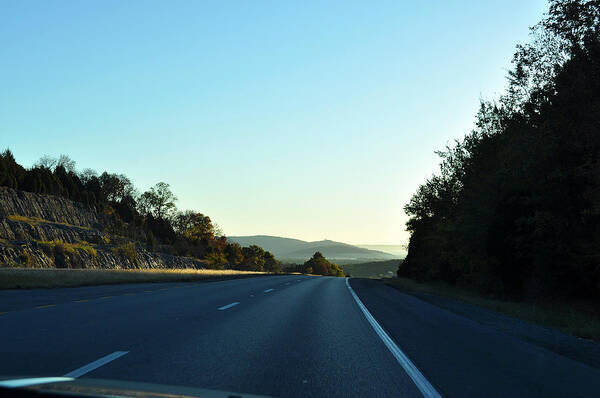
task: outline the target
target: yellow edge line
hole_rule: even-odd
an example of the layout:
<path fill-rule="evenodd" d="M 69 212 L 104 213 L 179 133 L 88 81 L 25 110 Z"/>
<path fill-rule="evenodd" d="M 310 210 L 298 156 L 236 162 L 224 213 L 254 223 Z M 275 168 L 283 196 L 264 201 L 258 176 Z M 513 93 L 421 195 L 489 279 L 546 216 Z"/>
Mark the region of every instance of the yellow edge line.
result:
<path fill-rule="evenodd" d="M 55 306 L 55 304 L 50 304 L 46 305 L 36 306 L 35 308 L 39 309 L 51 307 Z"/>

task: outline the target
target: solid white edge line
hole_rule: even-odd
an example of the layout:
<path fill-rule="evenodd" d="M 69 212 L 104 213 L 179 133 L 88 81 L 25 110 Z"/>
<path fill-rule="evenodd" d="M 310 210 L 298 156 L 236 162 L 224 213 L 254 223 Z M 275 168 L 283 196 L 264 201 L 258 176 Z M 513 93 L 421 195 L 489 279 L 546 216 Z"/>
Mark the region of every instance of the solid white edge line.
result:
<path fill-rule="evenodd" d="M 241 303 L 239 302 L 234 302 L 229 304 L 218 308 L 218 310 L 225 310 L 235 306 Z"/>
<path fill-rule="evenodd" d="M 20 379 L 4 380 L 0 381 L 0 387 L 11 388 L 15 388 L 31 386 L 42 384 L 44 384 L 71 381 L 75 379 L 71 377 L 40 377 L 38 378 L 26 378 Z"/>
<path fill-rule="evenodd" d="M 349 278 L 346 278 L 346 285 L 354 299 L 370 324 L 381 339 L 408 375 L 413 381 L 424 397 L 429 398 L 441 398 L 441 396 L 418 369 L 394 342 L 379 324 L 364 305 L 352 288 L 349 283 Z"/>
<path fill-rule="evenodd" d="M 100 367 L 128 353 L 128 351 L 116 351 L 99 359 L 72 371 L 64 375 L 64 377 L 71 377 L 75 378 L 79 377 Z"/>
<path fill-rule="evenodd" d="M 263 291 L 265 292 L 263 293 L 268 293 L 275 290 L 276 289 L 268 289 Z"/>

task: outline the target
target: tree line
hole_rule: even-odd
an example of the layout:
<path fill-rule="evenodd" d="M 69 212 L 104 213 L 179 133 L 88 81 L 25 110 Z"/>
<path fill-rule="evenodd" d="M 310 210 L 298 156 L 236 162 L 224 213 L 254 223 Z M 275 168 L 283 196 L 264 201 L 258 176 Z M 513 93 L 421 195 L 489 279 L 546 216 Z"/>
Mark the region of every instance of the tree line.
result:
<path fill-rule="evenodd" d="M 336 264 L 327 260 L 320 252 L 316 252 L 313 256 L 303 264 L 298 264 L 288 265 L 285 269 L 289 272 L 296 272 L 308 274 L 344 277 L 345 275 L 343 269 Z"/>
<path fill-rule="evenodd" d="M 269 252 L 257 246 L 243 247 L 233 242 L 228 242 L 221 229 L 207 216 L 199 212 L 191 210 L 179 211 L 176 206 L 177 197 L 173 193 L 167 183 L 161 182 L 140 194 L 129 178 L 123 174 L 104 172 L 100 174 L 89 168 L 80 172 L 76 171 L 76 162 L 66 155 L 61 155 L 57 158 L 45 155 L 30 168 L 25 168 L 16 161 L 11 151 L 7 148 L 0 156 L 0 186 L 41 194 L 57 195 L 81 203 L 94 210 L 105 215 L 108 219 L 107 232 L 129 238 L 153 251 L 159 251 L 181 256 L 188 256 L 206 260 L 210 267 L 220 269 L 225 268 L 254 271 L 280 272 L 281 268 L 280 262 Z"/>
<path fill-rule="evenodd" d="M 600 0 L 552 0 L 545 18 L 531 29 L 531 42 L 518 46 L 508 76 L 508 89 L 497 101 L 482 101 L 473 131 L 438 153 L 441 158 L 439 171 L 420 186 L 404 209 L 410 218 L 406 228 L 410 233 L 408 255 L 398 270 L 398 275 L 423 280 L 442 280 L 496 295 L 515 298 L 531 298 L 555 296 L 600 299 Z"/>

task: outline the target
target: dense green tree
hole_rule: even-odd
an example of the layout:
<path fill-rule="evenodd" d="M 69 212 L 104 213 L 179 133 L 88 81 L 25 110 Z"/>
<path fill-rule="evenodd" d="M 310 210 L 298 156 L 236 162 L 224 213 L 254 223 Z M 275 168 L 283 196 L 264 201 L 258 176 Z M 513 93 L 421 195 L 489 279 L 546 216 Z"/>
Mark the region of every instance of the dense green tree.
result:
<path fill-rule="evenodd" d="M 130 195 L 126 195 L 121 198 L 118 202 L 114 204 L 115 209 L 122 220 L 128 223 L 133 221 L 137 218 L 136 202 L 134 198 Z"/>
<path fill-rule="evenodd" d="M 265 260 L 264 256 L 265 252 L 261 247 L 254 245 L 250 245 L 252 246 L 242 248 L 244 258 L 244 262 L 241 268 L 254 271 L 264 271 Z"/>
<path fill-rule="evenodd" d="M 210 264 L 211 268 L 216 269 L 224 269 L 225 267 L 228 263 L 228 261 L 224 253 L 220 251 L 214 250 L 212 251 L 211 251 L 205 256 L 205 260 Z"/>
<path fill-rule="evenodd" d="M 132 198 L 136 196 L 135 189 L 129 178 L 122 174 L 110 174 L 105 172 L 98 178 L 102 190 L 106 196 L 107 201 L 118 202 L 127 197 L 131 197 Z"/>
<path fill-rule="evenodd" d="M 518 47 L 509 76 L 509 88 L 497 103 L 483 103 L 477 117 L 476 128 L 461 141 L 441 152 L 440 170 L 420 187 L 404 209 L 410 218 L 406 226 L 411 235 L 407 257 L 398 270 L 398 275 L 421 279 L 439 279 L 472 287 L 495 294 L 516 297 L 532 297 L 561 295 L 600 298 L 600 177 L 600 17 L 600 1 L 556 0 L 551 2 L 549 16 L 533 28 L 533 42 Z"/>
<path fill-rule="evenodd" d="M 141 195 L 138 201 L 139 211 L 144 214 L 151 213 L 156 218 L 160 218 L 164 219 L 168 218 L 175 209 L 176 209 L 175 202 L 177 198 L 170 190 L 169 184 L 163 182 L 159 182 Z"/>
<path fill-rule="evenodd" d="M 225 254 L 229 263 L 230 267 L 235 268 L 239 266 L 244 261 L 244 257 L 242 247 L 238 243 L 232 242 L 234 243 L 228 243 L 225 249 Z"/>
<path fill-rule="evenodd" d="M 0 177 L 3 182 L 3 185 L 15 189 L 19 189 L 23 182 L 25 177 L 26 171 L 23 167 L 16 162 L 12 152 L 7 148 L 0 157 L 3 165 L 0 169 L 0 173 L 3 171 L 4 175 Z"/>
<path fill-rule="evenodd" d="M 264 270 L 268 272 L 273 272 L 277 273 L 281 271 L 281 267 L 279 262 L 273 255 L 273 254 L 268 251 L 265 251 L 263 256 L 264 260 Z"/>
<path fill-rule="evenodd" d="M 344 272 L 338 265 L 327 260 L 320 252 L 316 252 L 313 256 L 300 267 L 299 271 L 304 273 L 320 275 L 331 276 L 344 276 Z"/>
<path fill-rule="evenodd" d="M 183 236 L 191 240 L 209 240 L 215 237 L 214 225 L 209 217 L 194 211 L 189 210 L 182 212 L 178 212 L 173 218 L 173 224 L 176 231 Z"/>

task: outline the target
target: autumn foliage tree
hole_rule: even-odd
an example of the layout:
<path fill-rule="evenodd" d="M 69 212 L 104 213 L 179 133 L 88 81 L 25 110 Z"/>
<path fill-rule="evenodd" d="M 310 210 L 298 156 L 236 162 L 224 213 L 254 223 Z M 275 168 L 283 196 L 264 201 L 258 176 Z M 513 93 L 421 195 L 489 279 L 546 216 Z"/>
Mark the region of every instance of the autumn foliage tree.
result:
<path fill-rule="evenodd" d="M 138 246 L 154 251 L 161 251 L 176 255 L 194 257 L 206 261 L 208 266 L 219 269 L 230 268 L 253 271 L 280 272 L 280 262 L 270 253 L 257 246 L 243 248 L 237 243 L 228 242 L 220 228 L 207 216 L 199 212 L 190 210 L 178 211 L 175 204 L 177 199 L 167 183 L 161 182 L 139 195 L 130 179 L 126 175 L 104 172 L 100 174 L 89 168 L 77 173 L 76 163 L 65 154 L 57 158 L 45 155 L 30 168 L 26 168 L 17 163 L 11 151 L 7 149 L 0 154 L 0 186 L 42 194 L 58 195 L 81 203 L 102 214 L 109 220 L 106 231 L 137 242 Z"/>

